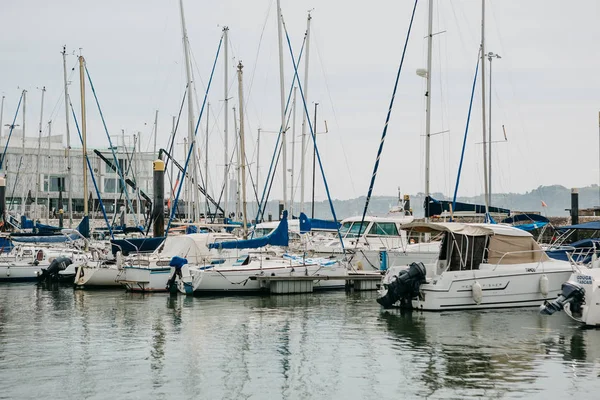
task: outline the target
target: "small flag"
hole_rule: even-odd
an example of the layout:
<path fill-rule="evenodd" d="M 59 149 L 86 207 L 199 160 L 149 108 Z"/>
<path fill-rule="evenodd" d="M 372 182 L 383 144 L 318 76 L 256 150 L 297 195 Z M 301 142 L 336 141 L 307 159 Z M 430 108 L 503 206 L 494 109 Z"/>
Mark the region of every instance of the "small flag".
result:
<path fill-rule="evenodd" d="M 546 203 L 542 200 L 541 203 L 542 207 L 548 207 Z"/>

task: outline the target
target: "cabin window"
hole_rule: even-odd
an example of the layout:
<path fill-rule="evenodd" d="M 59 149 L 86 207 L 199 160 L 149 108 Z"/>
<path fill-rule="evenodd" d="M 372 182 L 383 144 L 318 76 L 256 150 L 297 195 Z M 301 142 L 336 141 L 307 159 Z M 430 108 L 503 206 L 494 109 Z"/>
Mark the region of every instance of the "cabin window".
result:
<path fill-rule="evenodd" d="M 345 235 L 349 230 L 352 224 L 352 222 L 344 222 L 340 227 L 340 229 L 339 230 L 341 235 Z"/>
<path fill-rule="evenodd" d="M 254 237 L 259 238 L 264 236 L 270 233 L 273 229 L 269 228 L 256 228 L 254 231 Z"/>
<path fill-rule="evenodd" d="M 399 236 L 397 227 L 395 223 L 381 223 L 375 222 L 369 231 L 369 235 L 374 235 L 395 236 Z"/>
<path fill-rule="evenodd" d="M 365 232 L 369 224 L 369 222 L 364 221 L 362 224 L 362 228 L 361 226 L 361 222 L 359 221 L 353 223 L 348 232 L 348 236 L 351 237 L 362 236 Z M 359 231 L 360 228 L 360 233 Z"/>

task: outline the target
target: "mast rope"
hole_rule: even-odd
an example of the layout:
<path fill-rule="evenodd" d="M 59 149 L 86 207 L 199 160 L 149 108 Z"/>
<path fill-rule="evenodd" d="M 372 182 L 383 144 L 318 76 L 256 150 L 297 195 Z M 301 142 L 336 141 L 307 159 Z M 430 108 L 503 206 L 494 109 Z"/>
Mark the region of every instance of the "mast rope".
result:
<path fill-rule="evenodd" d="M 195 139 L 190 145 L 186 159 L 181 179 L 174 202 L 174 206 L 172 208 L 170 217 L 167 226 L 165 237 L 169 235 L 168 234 L 172 221 L 174 217 L 182 187 L 185 179 L 186 173 L 189 163 L 191 157 L 194 152 Z M 213 64 L 209 80 L 206 89 L 202 105 L 197 121 L 194 132 L 194 138 L 196 137 L 197 133 L 202 117 L 206 103 L 208 95 L 212 82 L 217 62 L 220 52 L 223 40 L 223 34 L 221 36 L 216 54 Z"/>
<path fill-rule="evenodd" d="M 116 155 L 108 129 L 96 94 L 95 88 L 92 81 L 86 63 L 85 65 L 85 69 L 91 89 L 95 99 L 103 125 L 105 132 L 109 142 L 111 151 L 115 165 L 117 169 L 120 181 L 124 190 L 127 202 L 131 211 L 133 212 L 135 226 L 139 226 L 138 220 L 130 198 L 128 192 L 124 177 Z"/>
<path fill-rule="evenodd" d="M 86 153 L 85 157 L 87 162 L 89 172 L 91 176 L 94 187 L 99 201 L 99 205 L 102 211 L 105 222 L 107 225 L 111 237 L 114 241 L 114 236 L 113 231 L 108 219 L 104 205 L 102 201 L 101 195 L 98 187 L 88 155 Z M 78 123 L 74 109 L 69 96 L 68 97 L 69 104 L 71 109 L 75 124 L 81 143 L 83 144 L 83 140 Z M 84 201 L 88 201 L 88 193 L 83 193 Z"/>
<path fill-rule="evenodd" d="M 402 54 L 400 63 L 398 68 L 393 91 L 384 126 L 380 141 L 379 148 L 377 154 L 369 187 L 358 232 L 357 233 L 358 237 L 356 241 L 355 248 L 358 246 L 358 239 L 361 235 L 362 230 L 375 183 L 380 161 L 381 156 L 386 137 L 389 124 L 399 81 L 400 76 L 406 53 L 407 47 L 411 32 L 418 0 L 415 0 L 407 33 Z M 430 74 L 430 70 L 426 73 Z"/>
<path fill-rule="evenodd" d="M 294 67 L 294 73 L 295 77 L 298 82 L 298 88 L 299 88 L 311 136 L 313 140 L 314 149 L 318 162 L 330 207 L 335 224 L 336 222 L 338 237 L 345 255 L 345 249 L 344 245 L 337 222 L 338 221 L 332 201 L 328 184 L 325 175 L 320 154 L 318 148 L 316 141 L 316 132 L 314 131 L 308 110 L 304 93 L 298 74 L 298 70 L 286 25 L 282 14 L 281 19 L 282 25 L 284 29 L 292 62 Z"/>
<path fill-rule="evenodd" d="M 13 131 L 20 107 L 20 106 L 22 102 L 24 92 L 21 93 L 21 94 L 13 120 L 12 124 L 10 125 L 10 129 L 9 133 L 1 159 L 0 160 L 0 169 L 2 169 L 4 165 L 4 162 L 7 150 Z M 1 127 L 0 127 L 1 130 L 3 128 Z M 24 136 L 24 131 L 23 134 Z"/>
<path fill-rule="evenodd" d="M 459 185 L 464 157 L 467 139 L 472 108 L 474 97 L 479 65 L 481 57 L 480 58 L 481 48 L 478 53 L 477 65 L 476 66 L 475 75 L 473 81 L 471 95 L 470 99 L 468 112 L 465 129 L 461 154 L 457 175 L 455 187 L 452 204 L 452 210 L 456 210 L 456 202 Z M 451 219 L 452 222 L 452 216 Z"/>

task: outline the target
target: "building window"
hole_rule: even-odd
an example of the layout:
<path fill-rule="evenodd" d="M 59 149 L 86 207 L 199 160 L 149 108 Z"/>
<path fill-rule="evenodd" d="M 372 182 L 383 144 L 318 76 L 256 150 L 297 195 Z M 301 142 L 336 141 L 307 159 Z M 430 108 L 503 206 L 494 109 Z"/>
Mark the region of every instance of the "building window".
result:
<path fill-rule="evenodd" d="M 44 189 L 45 192 L 54 192 L 65 191 L 65 178 L 61 176 L 43 175 Z"/>

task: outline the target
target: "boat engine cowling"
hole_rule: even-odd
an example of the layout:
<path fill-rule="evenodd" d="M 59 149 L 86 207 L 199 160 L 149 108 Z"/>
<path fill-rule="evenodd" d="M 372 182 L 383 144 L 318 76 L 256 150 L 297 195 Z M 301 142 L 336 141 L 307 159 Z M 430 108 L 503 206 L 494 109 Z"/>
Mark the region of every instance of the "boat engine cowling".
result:
<path fill-rule="evenodd" d="M 385 285 L 386 290 L 384 294 L 377 299 L 377 302 L 385 308 L 391 308 L 396 302 L 400 301 L 402 306 L 410 305 L 410 301 L 419 294 L 419 288 L 421 284 L 426 282 L 426 269 L 423 263 L 419 262 L 412 262 L 407 270 L 402 270 L 392 278 L 391 282 Z"/>
<path fill-rule="evenodd" d="M 570 303 L 570 308 L 573 315 L 581 314 L 581 307 L 585 302 L 585 289 L 581 286 L 572 282 L 566 282 L 562 284 L 560 295 L 554 300 L 546 303 L 540 307 L 540 313 L 546 315 L 551 315 L 558 311 L 560 311 L 564 309 L 565 304 Z"/>
<path fill-rule="evenodd" d="M 42 268 L 42 272 L 38 279 L 42 280 L 59 280 L 59 272 L 67 268 L 72 262 L 71 258 L 65 257 L 58 257 L 53 260 L 47 268 Z"/>

